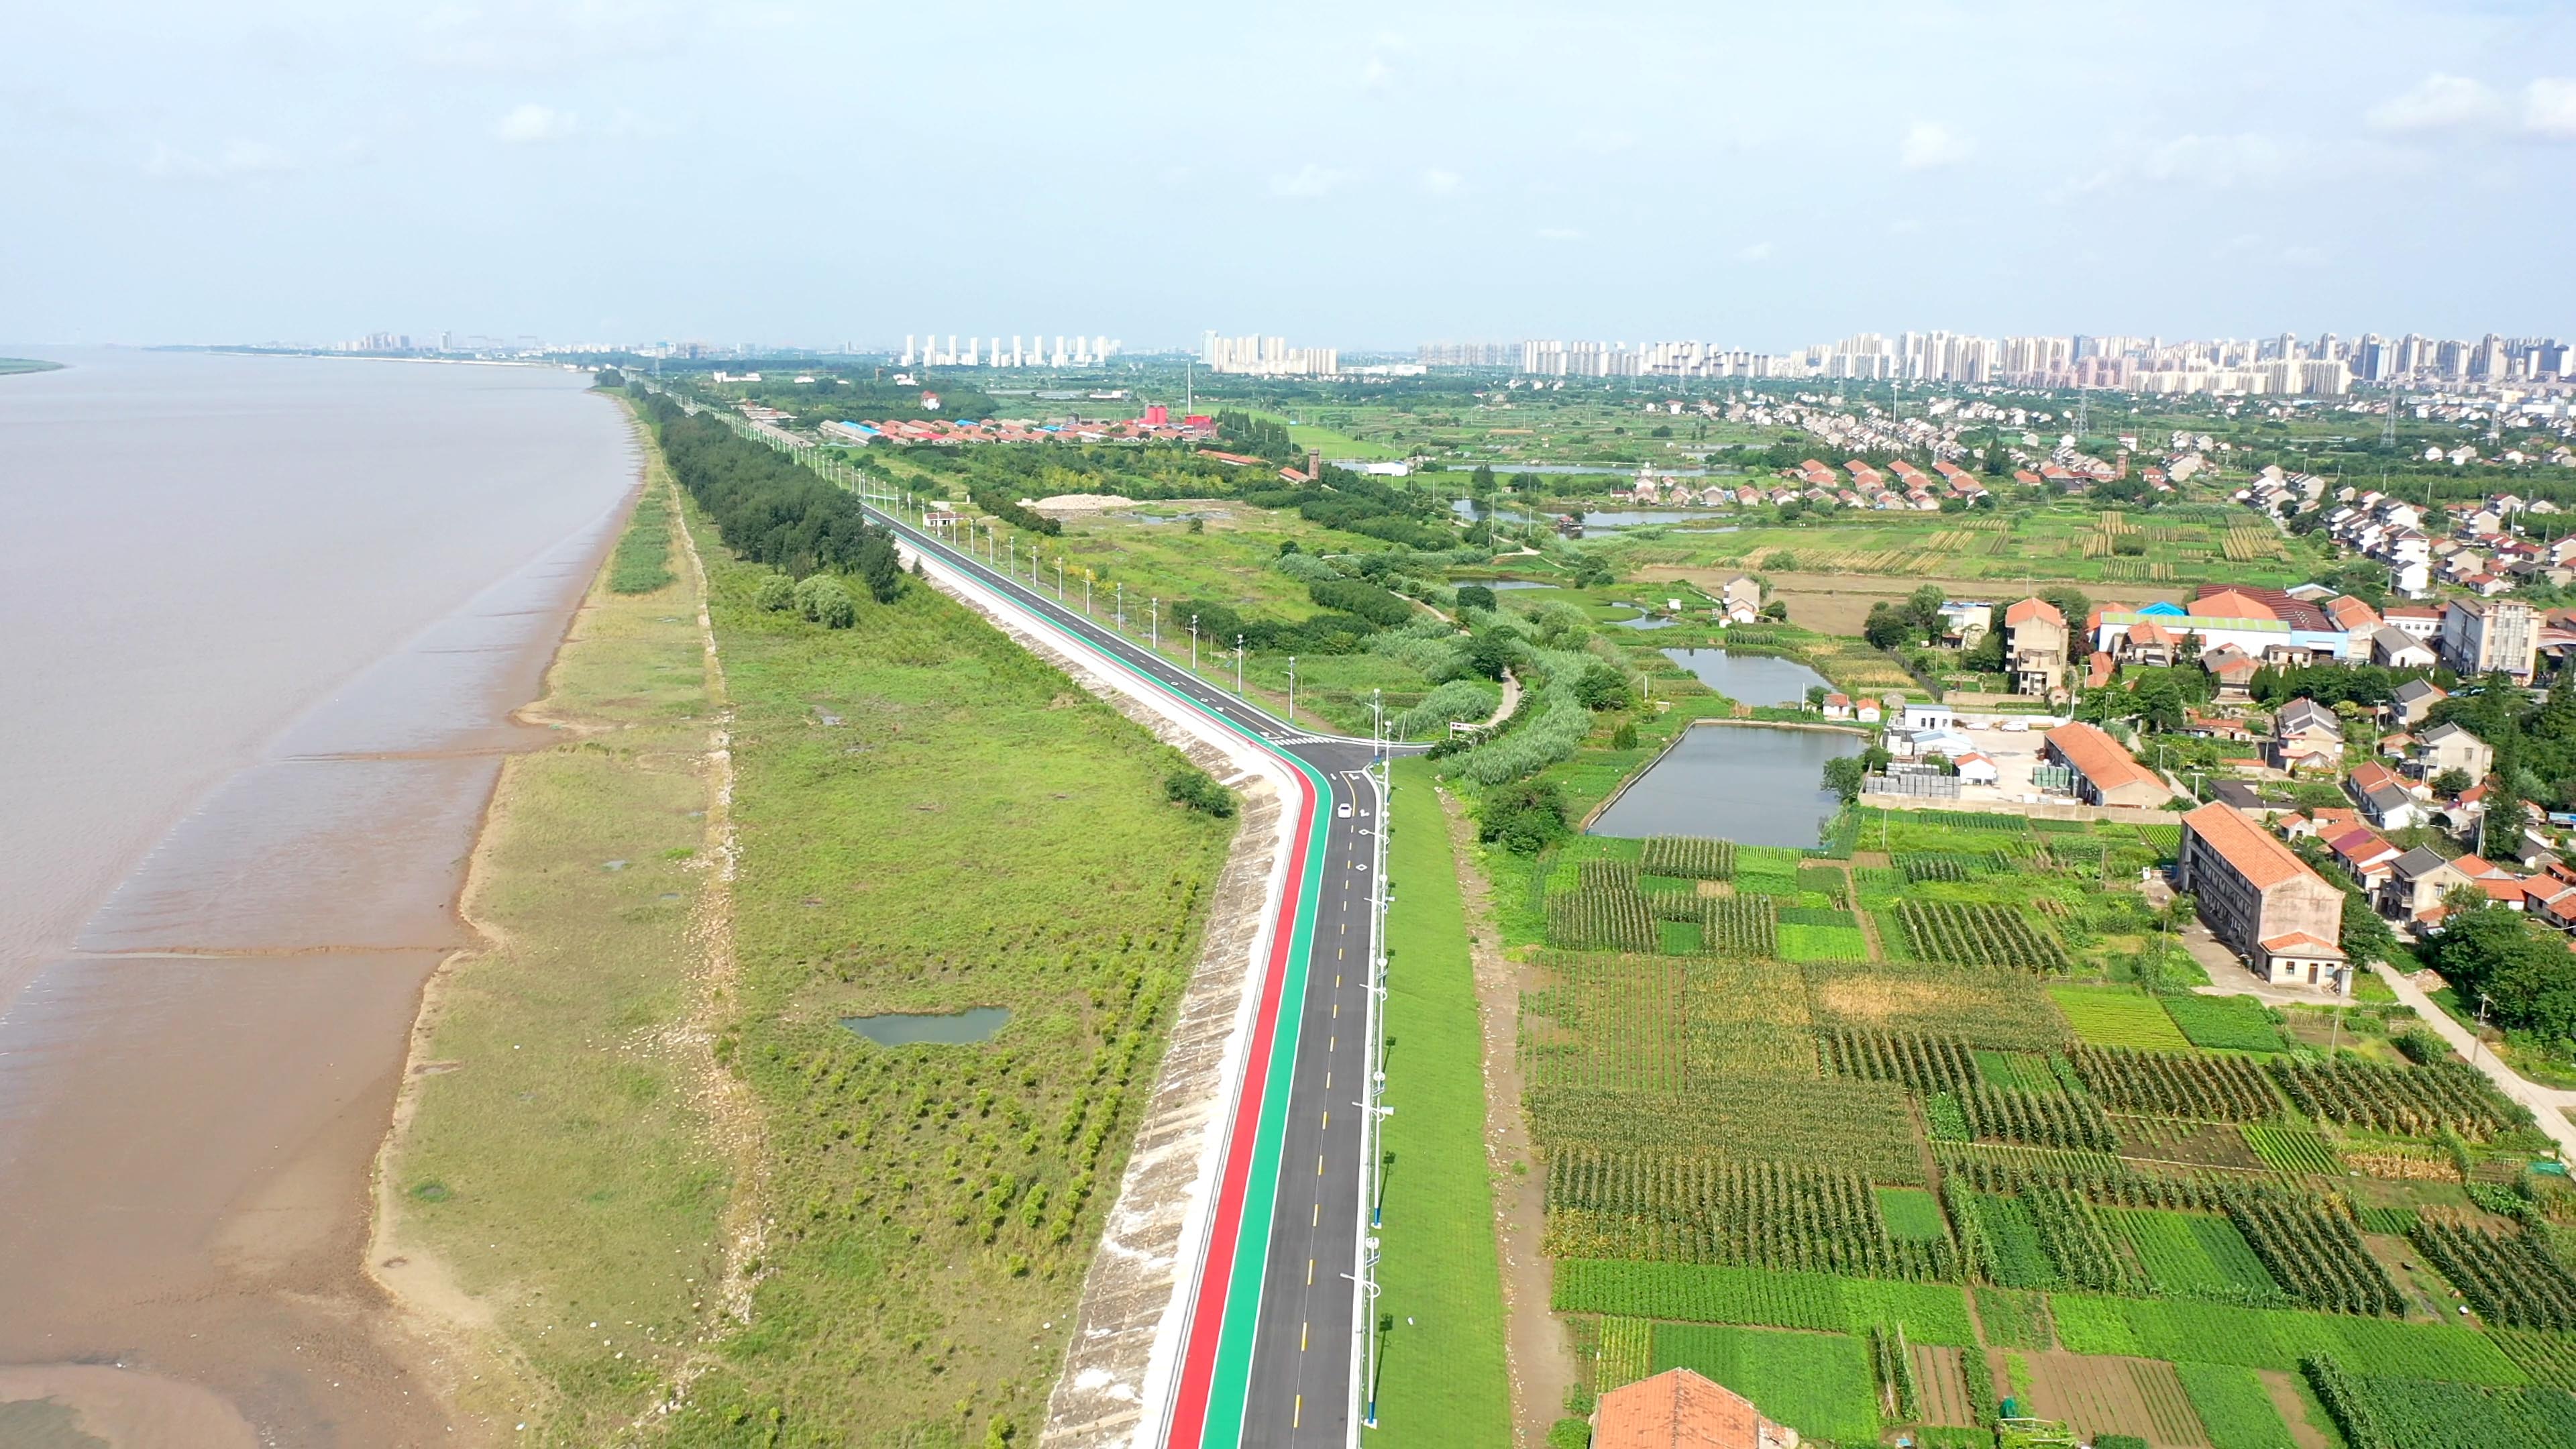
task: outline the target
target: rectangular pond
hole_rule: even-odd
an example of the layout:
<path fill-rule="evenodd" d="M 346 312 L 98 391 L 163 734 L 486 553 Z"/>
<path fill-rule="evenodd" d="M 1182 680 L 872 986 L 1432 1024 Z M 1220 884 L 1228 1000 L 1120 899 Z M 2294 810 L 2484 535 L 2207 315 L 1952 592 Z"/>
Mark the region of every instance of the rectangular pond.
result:
<path fill-rule="evenodd" d="M 1861 753 L 1866 739 L 1854 731 L 1730 724 L 1696 726 L 1613 801 L 1589 829 L 1590 834 L 1631 838 L 1684 834 L 1726 839 L 1745 844 L 1807 848 L 1820 844 L 1819 826 L 1839 809 L 1839 798 L 1821 784 L 1826 761 Z"/>
<path fill-rule="evenodd" d="M 863 1017 L 843 1018 L 841 1024 L 876 1044 L 889 1047 L 918 1044 L 966 1044 L 987 1041 L 1009 1020 L 1008 1008 L 987 1006 L 946 1013 L 887 1013 Z"/>
<path fill-rule="evenodd" d="M 1806 666 L 1788 658 L 1749 654 L 1731 654 L 1723 648 L 1667 648 L 1660 652 L 1714 690 L 1741 703 L 1754 706 L 1783 705 L 1794 706 L 1803 703 L 1808 688 L 1818 686 L 1833 690 L 1830 681 Z"/>

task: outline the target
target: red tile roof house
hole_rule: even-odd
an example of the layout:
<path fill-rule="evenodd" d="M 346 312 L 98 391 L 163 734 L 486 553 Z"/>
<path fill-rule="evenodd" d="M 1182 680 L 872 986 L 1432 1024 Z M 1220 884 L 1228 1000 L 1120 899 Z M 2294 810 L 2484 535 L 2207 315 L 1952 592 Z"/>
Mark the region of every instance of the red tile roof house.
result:
<path fill-rule="evenodd" d="M 1801 1439 L 1797 1431 L 1765 1419 L 1748 1399 L 1690 1370 L 1678 1367 L 1600 1395 L 1593 1416 L 1592 1449 L 1797 1449 Z"/>
<path fill-rule="evenodd" d="M 2255 973 L 2276 984 L 2302 984 L 2342 992 L 2348 971 L 2338 944 L 2343 892 L 2317 875 L 2284 844 L 2233 807 L 2212 803 L 2185 814 L 2176 874 L 2177 888 L 2195 896 L 2200 914 L 2215 936 L 2246 960 Z"/>
<path fill-rule="evenodd" d="M 2366 828 L 2355 828 L 2335 837 L 2328 846 L 2339 866 L 2367 890 L 2373 890 L 2392 873 L 2394 862 L 2402 852 L 2378 834 Z"/>

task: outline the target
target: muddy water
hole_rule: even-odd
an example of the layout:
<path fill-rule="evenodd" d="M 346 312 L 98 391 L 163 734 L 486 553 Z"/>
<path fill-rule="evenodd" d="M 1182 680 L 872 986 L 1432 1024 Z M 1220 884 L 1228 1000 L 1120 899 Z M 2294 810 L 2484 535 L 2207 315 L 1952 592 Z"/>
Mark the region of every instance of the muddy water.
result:
<path fill-rule="evenodd" d="M 560 371 L 67 352 L 70 369 L 0 381 L 0 729 L 13 783 L 0 797 L 0 1402 L 73 1415 L 84 1435 L 113 1446 L 453 1444 L 433 1361 L 364 1274 L 368 1165 L 385 1129 L 422 980 L 463 935 L 453 903 L 502 751 L 543 737 L 508 716 L 529 698 L 614 525 L 635 470 L 620 414 Z"/>

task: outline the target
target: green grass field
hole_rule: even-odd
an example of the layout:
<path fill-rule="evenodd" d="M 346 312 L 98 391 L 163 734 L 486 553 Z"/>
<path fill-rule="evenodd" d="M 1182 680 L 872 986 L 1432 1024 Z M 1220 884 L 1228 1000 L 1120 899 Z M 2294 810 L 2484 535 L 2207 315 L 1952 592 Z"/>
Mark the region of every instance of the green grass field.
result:
<path fill-rule="evenodd" d="M 2161 998 L 2164 1008 L 2191 1045 L 2209 1049 L 2269 1052 L 2286 1048 L 2280 1032 L 2265 1009 L 2253 997 L 2183 994 Z"/>
<path fill-rule="evenodd" d="M 1388 874 L 1403 886 L 1386 928 L 1390 965 L 1385 1027 L 1391 1043 L 1387 1101 L 1399 1109 L 1386 1122 L 1384 1143 L 1388 1158 L 1378 1311 L 1397 1324 L 1386 1340 L 1378 1390 L 1379 1422 L 1371 1443 L 1407 1446 L 1482 1446 L 1509 1442 L 1511 1427 L 1493 1203 L 1484 1145 L 1483 1041 L 1463 908 L 1440 805 L 1426 761 L 1397 763 Z"/>

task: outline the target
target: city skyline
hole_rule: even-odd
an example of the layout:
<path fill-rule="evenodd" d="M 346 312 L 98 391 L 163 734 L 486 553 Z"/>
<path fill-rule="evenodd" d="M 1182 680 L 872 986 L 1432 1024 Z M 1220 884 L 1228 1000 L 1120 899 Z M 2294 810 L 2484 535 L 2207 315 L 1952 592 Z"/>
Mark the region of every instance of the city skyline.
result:
<path fill-rule="evenodd" d="M 991 11 L 970 54 L 951 46 L 955 16 L 713 3 L 524 4 L 401 15 L 272 2 L 217 14 L 149 4 L 31 14 L 0 67 L 0 170 L 25 218 L 0 241 L 0 314 L 24 341 L 200 342 L 449 330 L 498 336 L 897 339 L 932 309 L 963 337 L 1055 315 L 1112 324 L 1134 352 L 1188 346 L 1212 323 L 1384 353 L 1443 337 L 1703 336 L 1775 351 L 1904 319 L 2001 334 L 2319 332 L 2368 315 L 2399 336 L 2576 332 L 2548 278 L 2547 241 L 2576 223 L 2576 14 L 2531 4 L 1937 8 L 1870 6 L 1800 15 L 1643 6 L 1611 17 L 1512 7 L 1247 12 L 1177 26 L 1142 6 L 1077 17 Z"/>

